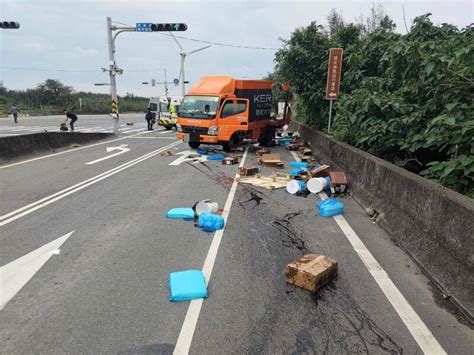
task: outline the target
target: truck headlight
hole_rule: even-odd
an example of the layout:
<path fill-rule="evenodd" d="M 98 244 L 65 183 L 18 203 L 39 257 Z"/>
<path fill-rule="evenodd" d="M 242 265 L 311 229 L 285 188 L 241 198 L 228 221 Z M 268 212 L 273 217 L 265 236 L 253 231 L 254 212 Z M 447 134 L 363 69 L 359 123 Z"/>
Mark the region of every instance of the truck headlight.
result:
<path fill-rule="evenodd" d="M 179 123 L 176 123 L 176 126 L 177 132 L 183 132 L 182 127 Z"/>
<path fill-rule="evenodd" d="M 218 126 L 216 125 L 214 126 L 210 126 L 208 129 L 208 135 L 212 135 L 214 136 L 218 135 Z"/>

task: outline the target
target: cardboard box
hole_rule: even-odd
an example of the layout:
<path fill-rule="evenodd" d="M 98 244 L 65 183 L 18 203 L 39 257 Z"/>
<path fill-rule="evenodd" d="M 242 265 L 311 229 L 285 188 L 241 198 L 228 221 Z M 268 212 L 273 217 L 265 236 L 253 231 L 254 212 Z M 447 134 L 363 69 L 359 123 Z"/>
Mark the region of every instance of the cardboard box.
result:
<path fill-rule="evenodd" d="M 237 164 L 238 162 L 238 158 L 236 157 L 226 157 L 222 160 L 222 164 L 225 165 L 230 165 Z"/>
<path fill-rule="evenodd" d="M 311 175 L 314 177 L 325 177 L 330 175 L 330 166 L 326 165 L 321 165 L 321 166 L 312 170 L 311 171 Z"/>
<path fill-rule="evenodd" d="M 291 263 L 285 267 L 285 276 L 287 282 L 294 285 L 308 290 L 311 292 L 315 292 L 330 281 L 337 276 L 338 266 L 338 262 L 326 256 L 315 254 L 307 254 Z"/>
<path fill-rule="evenodd" d="M 346 192 L 348 182 L 344 172 L 330 172 L 331 188 L 331 192 L 334 193 L 342 193 Z"/>
<path fill-rule="evenodd" d="M 259 168 L 254 166 L 250 166 L 252 167 L 242 167 L 238 170 L 240 170 L 240 175 L 243 176 L 251 176 L 257 174 L 259 170 Z"/>

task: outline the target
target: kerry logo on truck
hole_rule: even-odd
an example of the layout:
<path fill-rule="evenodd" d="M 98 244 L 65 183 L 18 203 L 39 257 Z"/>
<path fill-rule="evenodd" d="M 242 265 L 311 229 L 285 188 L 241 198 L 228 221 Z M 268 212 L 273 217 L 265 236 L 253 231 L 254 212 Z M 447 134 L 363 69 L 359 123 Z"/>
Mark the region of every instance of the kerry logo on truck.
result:
<path fill-rule="evenodd" d="M 254 95 L 254 103 L 272 103 L 272 95 L 266 94 L 262 94 L 258 95 Z"/>
<path fill-rule="evenodd" d="M 272 94 L 271 90 L 267 89 L 236 89 L 235 93 L 237 97 L 249 99 L 249 122 L 270 118 L 272 107 Z"/>

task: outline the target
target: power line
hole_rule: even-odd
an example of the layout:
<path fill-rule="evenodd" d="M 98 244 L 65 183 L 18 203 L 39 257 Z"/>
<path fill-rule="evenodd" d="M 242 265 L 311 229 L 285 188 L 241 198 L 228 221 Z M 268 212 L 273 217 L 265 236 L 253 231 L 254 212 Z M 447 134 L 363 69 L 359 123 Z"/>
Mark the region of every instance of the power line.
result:
<path fill-rule="evenodd" d="M 210 44 L 220 46 L 249 49 L 262 50 L 278 50 L 281 48 L 267 47 L 260 47 L 252 46 L 238 45 L 230 44 L 226 43 L 214 42 L 192 38 L 177 35 L 173 35 L 177 38 L 202 43 Z M 162 35 L 169 36 L 171 37 L 171 35 L 166 33 L 159 33 Z"/>
<path fill-rule="evenodd" d="M 51 72 L 102 72 L 102 70 L 98 69 L 59 69 L 37 68 L 14 67 L 1 66 L 0 67 L 1 69 L 12 70 L 34 71 Z M 157 68 L 155 69 L 126 69 L 126 72 L 152 72 L 161 71 L 164 69 L 162 68 Z"/>

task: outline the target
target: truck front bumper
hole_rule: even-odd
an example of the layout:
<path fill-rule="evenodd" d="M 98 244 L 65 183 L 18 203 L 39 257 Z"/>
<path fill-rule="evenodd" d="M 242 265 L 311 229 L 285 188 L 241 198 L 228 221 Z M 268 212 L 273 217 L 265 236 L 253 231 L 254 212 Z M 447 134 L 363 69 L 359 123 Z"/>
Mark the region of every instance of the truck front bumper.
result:
<path fill-rule="evenodd" d="M 218 137 L 216 136 L 193 134 L 178 132 L 177 134 L 177 138 L 184 141 L 185 142 L 198 142 L 208 144 L 218 144 Z"/>

